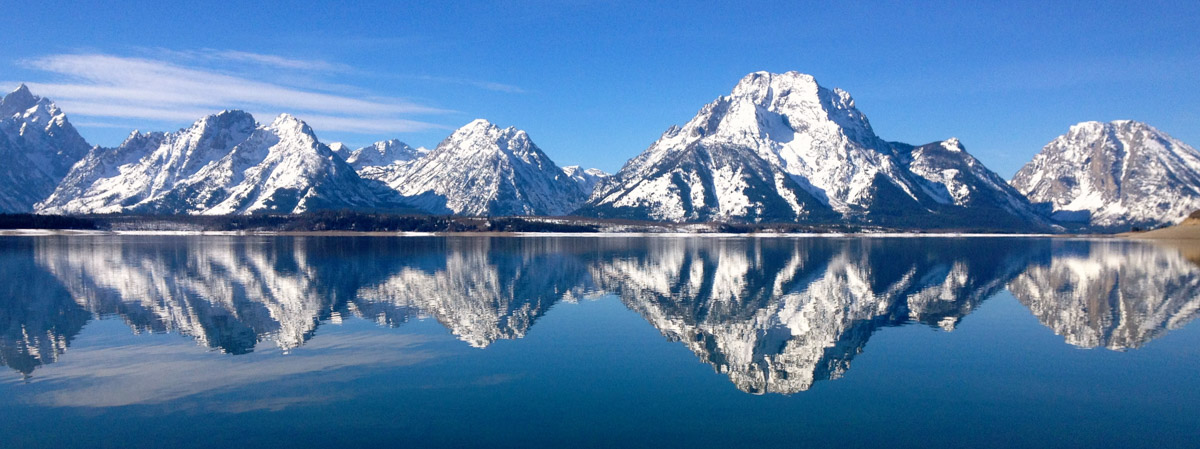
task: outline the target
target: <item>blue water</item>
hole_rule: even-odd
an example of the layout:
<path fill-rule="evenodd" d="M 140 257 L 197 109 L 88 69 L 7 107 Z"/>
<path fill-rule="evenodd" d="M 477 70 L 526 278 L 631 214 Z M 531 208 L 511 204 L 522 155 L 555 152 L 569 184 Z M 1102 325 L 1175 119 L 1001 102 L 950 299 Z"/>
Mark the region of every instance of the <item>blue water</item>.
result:
<path fill-rule="evenodd" d="M 49 236 L 0 238 L 0 365 L 0 439 L 3 447 L 727 447 L 962 447 L 1196 447 L 1200 442 L 1200 327 L 1192 322 L 1200 312 L 1200 250 L 1189 244 L 1154 244 L 1115 240 L 984 238 L 359 237 Z"/>

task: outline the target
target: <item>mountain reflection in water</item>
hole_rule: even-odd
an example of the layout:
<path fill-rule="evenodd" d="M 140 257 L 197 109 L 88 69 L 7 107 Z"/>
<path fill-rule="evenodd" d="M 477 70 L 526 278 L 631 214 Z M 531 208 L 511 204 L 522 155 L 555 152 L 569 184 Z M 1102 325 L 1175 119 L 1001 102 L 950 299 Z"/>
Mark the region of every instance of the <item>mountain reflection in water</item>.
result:
<path fill-rule="evenodd" d="M 415 318 L 433 318 L 468 345 L 483 348 L 500 339 L 520 339 L 554 304 L 613 294 L 670 340 L 680 342 L 747 393 L 793 393 L 809 389 L 815 381 L 840 377 L 879 327 L 919 323 L 949 331 L 986 300 L 1006 287 L 1039 321 L 1073 345 L 1120 350 L 1139 347 L 1187 323 L 1200 313 L 1200 268 L 1178 248 L 1133 242 L 1000 238 L 753 238 L 349 237 L 157 237 L 55 236 L 0 238 L 0 267 L 7 280 L 0 283 L 0 362 L 28 377 L 40 366 L 58 361 L 88 322 L 98 317 L 119 317 L 135 332 L 173 332 L 191 337 L 201 345 L 230 354 L 246 354 L 265 342 L 289 351 L 311 339 L 320 326 L 357 316 L 387 326 L 400 326 Z"/>

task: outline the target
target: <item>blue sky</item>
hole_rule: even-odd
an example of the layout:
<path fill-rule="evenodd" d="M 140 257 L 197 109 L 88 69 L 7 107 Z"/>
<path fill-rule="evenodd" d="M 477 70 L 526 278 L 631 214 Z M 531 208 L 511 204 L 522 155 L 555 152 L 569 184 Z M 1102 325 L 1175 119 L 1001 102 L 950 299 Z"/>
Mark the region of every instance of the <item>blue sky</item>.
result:
<path fill-rule="evenodd" d="M 116 145 L 132 130 L 175 130 L 222 108 L 247 109 L 263 122 L 284 111 L 309 121 L 323 141 L 343 141 L 356 146 L 389 137 L 432 148 L 453 129 L 477 117 L 524 129 L 559 165 L 581 165 L 613 171 L 650 145 L 668 126 L 685 122 L 704 104 L 729 92 L 740 77 L 756 70 L 812 73 L 823 86 L 847 89 L 883 138 L 919 144 L 955 136 L 1001 176 L 1009 177 L 1047 142 L 1081 120 L 1142 119 L 1194 146 L 1200 146 L 1200 2 L 1015 2 L 983 6 L 968 2 L 445 2 L 356 2 L 354 7 L 317 3 L 232 2 L 220 6 L 189 2 L 24 2 L 6 5 L 0 24 L 0 80 L 9 91 L 22 81 L 60 104 L 92 144 Z"/>

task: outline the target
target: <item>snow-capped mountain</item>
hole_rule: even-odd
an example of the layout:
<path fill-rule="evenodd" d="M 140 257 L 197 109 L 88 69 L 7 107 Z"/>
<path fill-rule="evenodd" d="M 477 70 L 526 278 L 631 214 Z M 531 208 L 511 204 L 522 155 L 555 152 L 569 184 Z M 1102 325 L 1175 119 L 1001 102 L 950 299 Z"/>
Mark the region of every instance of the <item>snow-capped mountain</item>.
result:
<path fill-rule="evenodd" d="M 465 215 L 562 215 L 570 212 L 586 198 L 586 192 L 531 141 L 526 132 L 512 127 L 502 129 L 480 118 L 457 130 L 426 155 L 409 163 L 401 163 L 362 171 L 362 176 L 384 182 L 418 207 L 434 213 L 449 213 Z"/>
<path fill-rule="evenodd" d="M 90 146 L 78 133 L 61 110 L 50 100 L 32 94 L 28 87 L 23 84 L 0 100 L 0 213 L 31 212 L 35 204 L 48 196 L 68 172 L 73 165 L 89 151 Z"/>
<path fill-rule="evenodd" d="M 946 141 L 958 151 L 943 151 L 933 158 L 936 149 L 924 145 L 915 155 L 912 147 L 887 142 L 877 136 L 848 93 L 819 86 L 812 76 L 794 72 L 779 74 L 755 72 L 742 79 L 728 96 L 723 96 L 703 107 L 684 127 L 672 127 L 647 150 L 627 163 L 605 187 L 594 193 L 583 212 L 604 216 L 625 216 L 677 221 L 725 219 L 826 221 L 840 218 L 878 222 L 896 222 L 934 216 L 945 222 L 975 204 L 992 202 L 974 199 L 983 191 L 1013 206 L 1021 218 L 1030 215 L 1022 199 L 1001 183 L 994 185 L 995 176 L 953 141 Z M 942 170 L 913 173 L 923 167 Z"/>
<path fill-rule="evenodd" d="M 1067 133 L 1054 139 L 1013 177 L 1010 183 L 1034 202 L 1050 204 L 1057 219 L 1079 223 L 1102 229 L 1121 230 L 1136 226 L 1153 226 L 1178 223 L 1190 213 L 1200 208 L 1200 154 L 1197 150 L 1151 126 L 1137 121 L 1121 120 L 1107 123 L 1085 122 L 1072 126 Z"/>
<path fill-rule="evenodd" d="M 295 213 L 324 209 L 396 207 L 394 203 L 381 198 L 349 165 L 318 141 L 310 128 L 297 118 L 284 114 L 269 125 L 259 125 L 251 115 L 241 111 L 225 111 L 201 119 L 189 128 L 171 133 L 134 133 L 118 148 L 95 148 L 74 167 L 53 193 L 36 207 L 40 213 L 59 214 L 107 213 L 202 214 Z"/>
<path fill-rule="evenodd" d="M 414 148 L 396 139 L 377 142 L 369 146 L 350 151 L 344 144 L 339 143 L 329 144 L 330 149 L 336 154 L 340 156 L 356 170 L 361 170 L 366 167 L 386 166 L 411 161 L 427 154 L 429 150 L 422 148 Z"/>
<path fill-rule="evenodd" d="M 584 193 L 589 196 L 596 188 L 596 186 L 606 181 L 611 175 L 597 168 L 582 169 L 579 165 L 568 166 L 562 167 L 563 172 L 569 177 L 577 182 Z"/>

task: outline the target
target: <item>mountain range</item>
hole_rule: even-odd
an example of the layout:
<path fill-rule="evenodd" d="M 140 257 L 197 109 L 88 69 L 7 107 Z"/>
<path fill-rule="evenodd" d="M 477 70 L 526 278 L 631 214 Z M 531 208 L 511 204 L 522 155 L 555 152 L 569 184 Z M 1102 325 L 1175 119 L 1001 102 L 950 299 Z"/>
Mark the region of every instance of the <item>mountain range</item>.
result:
<path fill-rule="evenodd" d="M 671 126 L 659 139 L 613 174 L 577 166 L 559 167 L 522 129 L 500 127 L 480 118 L 458 129 L 433 149 L 415 148 L 395 139 L 352 150 L 341 143 L 323 144 L 306 123 L 285 113 L 266 125 L 243 111 L 222 111 L 175 132 L 134 132 L 117 148 L 91 147 L 72 126 L 62 110 L 23 85 L 0 100 L 0 212 L 52 214 L 290 214 L 324 210 L 352 210 L 485 216 L 576 216 L 676 222 L 839 223 L 907 229 L 960 229 L 1050 232 L 1087 230 L 1116 231 L 1175 223 L 1200 206 L 1200 152 L 1142 122 L 1080 123 L 1050 143 L 1008 182 L 971 155 L 955 137 L 918 146 L 882 139 L 847 91 L 825 88 L 807 74 L 754 72 L 739 80 L 730 94 L 716 98 L 682 126 Z"/>
<path fill-rule="evenodd" d="M 171 133 L 133 133 L 117 149 L 94 148 L 76 164 L 49 197 L 35 206 L 40 213 L 60 214 L 131 213 L 160 214 L 200 214 L 297 213 L 325 209 L 374 209 L 388 206 L 387 198 L 380 195 L 358 176 L 350 165 L 317 140 L 311 128 L 296 118 L 286 114 L 280 116 L 269 125 L 259 125 L 251 115 L 240 111 L 225 111 L 201 119 L 189 128 Z M 398 197 L 392 207 L 401 207 Z"/>

